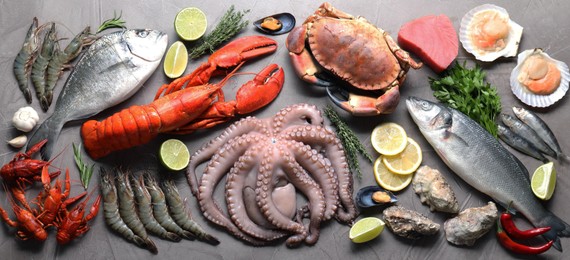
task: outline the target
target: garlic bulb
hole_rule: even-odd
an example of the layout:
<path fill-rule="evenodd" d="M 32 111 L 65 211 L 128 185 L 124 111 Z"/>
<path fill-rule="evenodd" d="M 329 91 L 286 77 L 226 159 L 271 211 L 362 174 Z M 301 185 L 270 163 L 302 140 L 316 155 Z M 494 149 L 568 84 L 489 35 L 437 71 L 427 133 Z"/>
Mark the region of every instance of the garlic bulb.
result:
<path fill-rule="evenodd" d="M 27 141 L 27 137 L 25 135 L 21 135 L 9 141 L 8 140 L 8 144 L 15 148 L 19 148 L 23 147 L 26 143 Z"/>
<path fill-rule="evenodd" d="M 35 109 L 29 106 L 28 106 L 20 108 L 17 112 L 16 110 L 12 120 L 13 125 L 19 130 L 24 132 L 28 132 L 32 130 L 35 126 L 39 120 L 39 116 Z"/>

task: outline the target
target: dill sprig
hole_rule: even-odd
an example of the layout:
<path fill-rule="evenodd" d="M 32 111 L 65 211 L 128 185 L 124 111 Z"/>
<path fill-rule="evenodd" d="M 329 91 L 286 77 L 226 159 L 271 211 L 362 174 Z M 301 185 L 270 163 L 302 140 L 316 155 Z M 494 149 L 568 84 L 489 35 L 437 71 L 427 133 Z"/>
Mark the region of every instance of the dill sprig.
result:
<path fill-rule="evenodd" d="M 477 122 L 495 137 L 497 137 L 497 133 L 496 116 L 501 112 L 501 103 L 500 98 L 495 87 L 485 81 L 485 73 L 480 66 L 476 64 L 474 68 L 470 69 L 466 67 L 466 63 L 460 64 L 456 62 L 455 66 L 446 71 L 445 75 L 440 79 L 429 78 L 429 82 L 432 90 L 434 91 L 433 95 L 441 102 L 464 113 Z"/>
<path fill-rule="evenodd" d="M 116 16 L 116 12 L 114 12 L 114 14 L 113 18 L 106 20 L 100 25 L 96 33 L 96 34 L 102 31 L 112 28 L 126 28 L 125 24 L 126 22 L 125 21 L 120 19 L 122 15 L 122 11 L 118 17 Z"/>
<path fill-rule="evenodd" d="M 212 31 L 203 37 L 199 44 L 191 50 L 189 56 L 191 59 L 195 59 L 205 54 L 207 51 L 212 52 L 222 43 L 228 40 L 234 36 L 238 33 L 244 28 L 248 25 L 249 21 L 243 19 L 244 15 L 249 12 L 249 10 L 241 11 L 236 12 L 233 4 L 226 12 L 222 17 L 220 21 Z"/>
<path fill-rule="evenodd" d="M 351 171 L 355 171 L 357 178 L 361 179 L 362 175 L 357 155 L 359 153 L 362 155 L 371 163 L 373 162 L 373 159 L 369 153 L 365 149 L 363 145 L 360 141 L 356 135 L 340 117 L 338 114 L 331 106 L 327 105 L 327 106 L 324 110 L 326 116 L 336 128 L 336 132 L 345 150 L 346 155 Z"/>
<path fill-rule="evenodd" d="M 80 172 L 80 178 L 81 182 L 85 189 L 86 190 L 87 190 L 93 171 L 95 164 L 88 166 L 83 162 L 81 155 L 81 144 L 77 147 L 73 142 L 72 144 L 74 152 L 74 159 L 77 166 Z"/>

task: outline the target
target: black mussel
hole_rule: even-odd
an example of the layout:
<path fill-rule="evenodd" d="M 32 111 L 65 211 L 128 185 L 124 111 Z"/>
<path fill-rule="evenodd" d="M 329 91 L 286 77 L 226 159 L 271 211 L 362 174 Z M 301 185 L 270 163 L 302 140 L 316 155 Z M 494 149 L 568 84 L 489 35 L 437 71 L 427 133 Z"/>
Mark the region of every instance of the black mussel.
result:
<path fill-rule="evenodd" d="M 287 33 L 292 30 L 295 26 L 296 21 L 294 16 L 289 13 L 281 13 L 265 17 L 258 20 L 253 23 L 262 33 L 273 35 L 277 35 Z"/>
<path fill-rule="evenodd" d="M 378 186 L 369 186 L 361 188 L 357 193 L 356 196 L 356 203 L 360 208 L 364 209 L 383 206 L 391 204 L 397 202 L 397 198 L 394 194 L 389 191 L 387 191 Z"/>

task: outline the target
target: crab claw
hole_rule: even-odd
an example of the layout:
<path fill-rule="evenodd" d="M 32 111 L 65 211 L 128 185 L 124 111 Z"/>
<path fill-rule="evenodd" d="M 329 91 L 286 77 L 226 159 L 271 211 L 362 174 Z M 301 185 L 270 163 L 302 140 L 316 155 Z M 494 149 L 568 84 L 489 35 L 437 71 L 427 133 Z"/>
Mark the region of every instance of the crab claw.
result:
<path fill-rule="evenodd" d="M 382 114 L 388 114 L 393 112 L 399 103 L 400 94 L 398 86 L 394 86 L 378 98 L 374 98 L 351 93 L 341 88 L 333 88 L 327 87 L 327 93 L 333 102 L 338 106 L 356 116 L 372 116 Z M 342 98 L 340 98 L 334 93 L 338 93 Z"/>
<path fill-rule="evenodd" d="M 281 91 L 284 81 L 284 70 L 276 64 L 271 64 L 265 68 L 252 80 L 244 84 L 238 91 L 236 95 L 236 112 L 239 114 L 245 114 L 250 113 L 263 107 L 273 101 Z"/>

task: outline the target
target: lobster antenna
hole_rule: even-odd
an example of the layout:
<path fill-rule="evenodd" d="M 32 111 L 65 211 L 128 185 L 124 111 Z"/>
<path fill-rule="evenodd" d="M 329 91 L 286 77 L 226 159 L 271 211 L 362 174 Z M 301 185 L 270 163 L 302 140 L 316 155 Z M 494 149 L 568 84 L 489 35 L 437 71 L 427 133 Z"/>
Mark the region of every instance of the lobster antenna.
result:
<path fill-rule="evenodd" d="M 220 87 L 221 88 L 229 79 L 235 75 L 237 75 L 236 72 L 245 62 L 242 62 L 236 66 L 225 78 L 221 80 L 218 84 Z"/>

